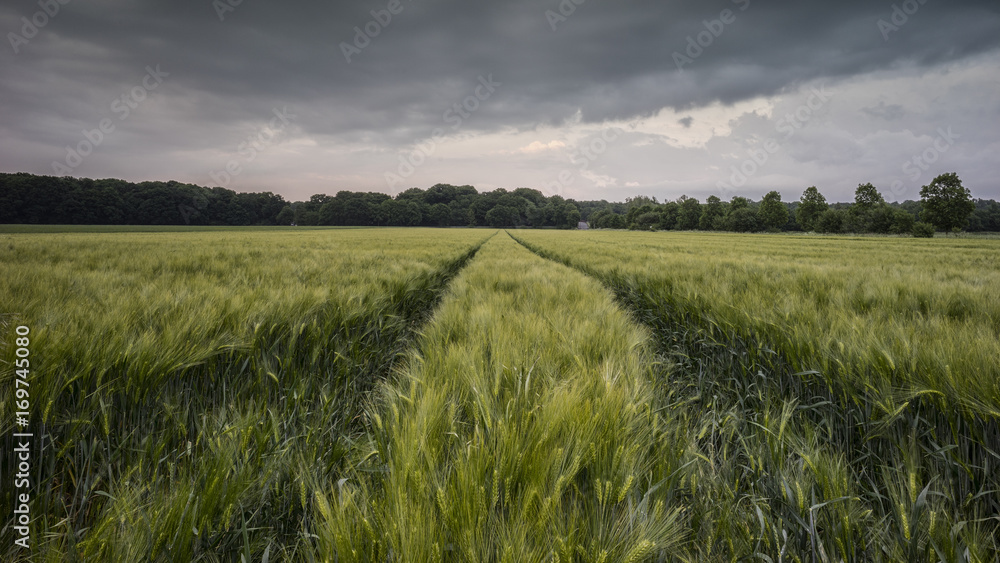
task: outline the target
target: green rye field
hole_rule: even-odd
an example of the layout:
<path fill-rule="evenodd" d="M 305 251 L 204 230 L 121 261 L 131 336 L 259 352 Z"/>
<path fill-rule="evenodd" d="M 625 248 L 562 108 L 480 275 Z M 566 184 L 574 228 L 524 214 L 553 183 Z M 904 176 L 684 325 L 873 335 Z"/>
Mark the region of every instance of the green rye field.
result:
<path fill-rule="evenodd" d="M 14 433 L 32 431 L 30 561 L 620 561 L 998 561 L 1000 543 L 1000 240 L 910 239 L 668 233 L 395 229 L 170 229 L 162 232 L 65 228 L 57 232 L 16 228 L 0 234 L 0 425 L 4 479 L 16 472 Z M 15 424 L 16 328 L 30 327 L 30 415 L 27 428 Z M 1 559 L 30 560 L 16 545 L 15 491 L 4 484 Z"/>

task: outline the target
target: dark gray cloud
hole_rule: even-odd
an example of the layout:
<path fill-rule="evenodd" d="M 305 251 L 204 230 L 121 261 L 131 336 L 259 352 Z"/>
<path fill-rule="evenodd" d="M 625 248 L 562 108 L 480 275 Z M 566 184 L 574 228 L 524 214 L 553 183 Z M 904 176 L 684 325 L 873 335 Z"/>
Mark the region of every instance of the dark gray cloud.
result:
<path fill-rule="evenodd" d="M 667 110 L 685 113 L 674 120 L 688 130 L 695 120 L 684 111 L 792 93 L 809 83 L 849 81 L 861 76 L 909 68 L 915 82 L 925 70 L 995 56 L 1000 45 L 1000 5 L 995 1 L 906 0 L 894 14 L 893 3 L 736 0 L 655 2 L 592 0 L 478 2 L 411 0 L 334 3 L 326 2 L 246 0 L 219 15 L 217 8 L 228 0 L 127 2 L 74 0 L 65 5 L 16 50 L 8 41 L 0 56 L 0 140 L 6 148 L 0 156 L 0 170 L 51 173 L 51 164 L 103 119 L 113 119 L 117 130 L 74 173 L 97 176 L 167 170 L 205 184 L 203 168 L 234 153 L 241 140 L 267 122 L 275 109 L 286 107 L 296 116 L 280 138 L 301 140 L 314 156 L 325 146 L 364 150 L 370 164 L 344 173 L 347 178 L 377 177 L 371 184 L 354 187 L 377 190 L 386 161 L 441 128 L 450 135 L 458 114 L 462 135 L 493 134 L 652 118 Z M 854 110 L 885 126 L 916 126 L 909 118 L 931 111 L 899 103 L 900 92 L 883 92 L 883 100 Z M 0 31 L 17 34 L 40 9 L 36 1 L 17 0 L 0 4 Z M 149 65 L 169 75 L 123 119 L 113 104 L 141 86 Z M 295 185 L 323 191 L 330 172 L 310 172 L 310 159 L 302 157 Z M 500 84 L 464 118 L 461 105 L 475 95 L 483 78 Z M 999 108 L 995 92 L 974 109 L 994 119 Z M 858 147 L 836 151 L 838 160 L 857 157 Z M 385 26 L 377 21 L 390 5 L 398 11 Z M 472 158 L 486 171 L 495 159 L 481 155 Z M 357 42 L 349 64 L 342 47 Z M 793 154 L 815 150 L 806 140 Z M 541 182 L 527 173 L 522 185 Z M 378 36 L 357 35 L 367 28 Z"/>

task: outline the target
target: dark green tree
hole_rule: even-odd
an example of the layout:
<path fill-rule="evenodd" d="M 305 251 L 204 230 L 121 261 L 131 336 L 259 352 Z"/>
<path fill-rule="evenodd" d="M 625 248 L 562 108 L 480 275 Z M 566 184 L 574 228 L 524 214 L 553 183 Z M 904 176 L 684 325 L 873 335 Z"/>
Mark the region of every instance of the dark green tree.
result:
<path fill-rule="evenodd" d="M 318 211 L 312 210 L 304 206 L 300 206 L 296 211 L 296 224 L 302 226 L 315 226 L 320 224 Z"/>
<path fill-rule="evenodd" d="M 725 217 L 721 223 L 722 230 L 741 232 L 754 232 L 760 230 L 760 219 L 757 211 L 750 206 L 751 203 L 749 199 L 741 196 L 734 196 L 728 206 L 728 210 Z"/>
<path fill-rule="evenodd" d="M 428 220 L 431 225 L 442 227 L 450 225 L 451 215 L 451 209 L 444 203 L 436 203 L 429 208 Z"/>
<path fill-rule="evenodd" d="M 815 229 L 815 223 L 821 214 L 828 209 L 828 205 L 824 196 L 814 186 L 806 189 L 800 199 L 800 203 L 796 211 L 796 218 L 799 224 L 804 231 L 811 231 Z"/>
<path fill-rule="evenodd" d="M 860 184 L 856 190 L 854 208 L 858 208 L 866 211 L 874 208 L 878 205 L 886 202 L 878 190 L 870 183 Z"/>
<path fill-rule="evenodd" d="M 658 205 L 657 198 L 643 195 L 639 195 L 632 197 L 627 197 L 624 204 L 627 210 L 631 210 L 633 208 L 642 207 L 647 205 L 654 206 Z M 552 197 L 558 197 L 557 195 Z"/>
<path fill-rule="evenodd" d="M 615 229 L 625 229 L 626 227 L 625 217 L 622 214 L 612 213 L 604 219 L 602 228 Z"/>
<path fill-rule="evenodd" d="M 637 216 L 632 228 L 639 230 L 656 230 L 661 223 L 663 216 L 659 213 L 655 211 L 648 211 Z"/>
<path fill-rule="evenodd" d="M 913 236 L 917 238 L 933 238 L 935 234 L 935 226 L 929 223 L 923 222 L 918 222 L 914 224 L 912 231 Z"/>
<path fill-rule="evenodd" d="M 735 210 L 731 210 L 725 221 L 727 230 L 738 232 L 757 232 L 763 229 L 758 211 L 747 206 L 738 206 Z"/>
<path fill-rule="evenodd" d="M 750 207 L 750 199 L 740 196 L 736 196 L 732 198 L 729 207 L 729 213 L 732 213 L 740 209 Z"/>
<path fill-rule="evenodd" d="M 976 207 L 969 190 L 963 186 L 961 181 L 956 173 L 946 173 L 937 177 L 928 185 L 922 187 L 920 193 L 923 205 L 921 219 L 946 232 L 963 229 L 968 225 L 970 215 L 974 212 Z"/>
<path fill-rule="evenodd" d="M 718 196 L 712 195 L 707 198 L 705 205 L 702 206 L 702 213 L 699 219 L 699 228 L 702 230 L 712 230 L 716 227 L 717 221 L 721 219 L 725 214 L 725 207 L 721 200 Z"/>
<path fill-rule="evenodd" d="M 575 204 L 568 203 L 564 211 L 565 223 L 564 227 L 568 229 L 577 229 L 582 219 L 582 216 Z"/>
<path fill-rule="evenodd" d="M 915 222 L 914 216 L 909 212 L 902 209 L 895 209 L 893 212 L 893 219 L 892 224 L 890 227 L 890 232 L 894 234 L 908 234 L 912 233 Z"/>
<path fill-rule="evenodd" d="M 657 204 L 643 204 L 645 205 L 630 207 L 626 214 L 626 224 L 628 229 L 637 229 L 644 228 L 639 226 L 638 217 L 651 213 L 655 213 L 659 205 Z M 645 225 L 644 230 L 649 230 L 649 226 Z M 659 221 L 658 217 L 655 221 Z"/>
<path fill-rule="evenodd" d="M 518 220 L 518 209 L 507 205 L 498 205 L 486 213 L 486 220 L 489 226 L 496 228 L 512 227 L 515 226 Z"/>
<path fill-rule="evenodd" d="M 276 218 L 276 224 L 281 225 L 287 226 L 294 222 L 295 215 L 291 205 L 286 205 L 278 214 Z"/>
<path fill-rule="evenodd" d="M 588 219 L 588 223 L 591 228 L 603 228 L 602 226 L 605 219 L 608 216 L 613 213 L 607 208 L 598 210 L 592 213 Z"/>
<path fill-rule="evenodd" d="M 762 225 L 765 229 L 772 230 L 778 230 L 788 222 L 789 214 L 787 207 L 782 203 L 780 194 L 776 191 L 771 191 L 763 198 L 758 211 Z"/>
<path fill-rule="evenodd" d="M 970 218 L 970 223 L 968 230 L 977 232 L 990 231 L 1000 231 L 1000 205 L 996 201 L 980 199 L 976 201 L 976 210 Z"/>
<path fill-rule="evenodd" d="M 830 234 L 835 234 L 843 232 L 844 216 L 844 211 L 840 209 L 829 208 L 821 214 L 816 220 L 814 226 L 814 230 L 819 233 Z"/>
<path fill-rule="evenodd" d="M 693 230 L 698 228 L 700 219 L 702 214 L 702 207 L 700 203 L 697 199 L 683 196 L 678 200 L 679 207 L 678 211 L 676 228 L 680 230 Z"/>
<path fill-rule="evenodd" d="M 879 234 L 887 234 L 891 232 L 896 218 L 896 213 L 891 206 L 884 202 L 876 205 L 868 214 L 867 219 L 867 232 Z"/>
<path fill-rule="evenodd" d="M 674 201 L 669 201 L 659 206 L 656 210 L 660 215 L 660 221 L 656 228 L 660 230 L 670 230 L 678 228 L 678 223 L 681 209 L 681 205 Z"/>
<path fill-rule="evenodd" d="M 891 212 L 879 191 L 871 183 L 858 185 L 855 195 L 855 202 L 849 207 L 848 212 L 844 219 L 843 229 L 848 232 L 863 233 L 887 233 L 891 224 Z"/>

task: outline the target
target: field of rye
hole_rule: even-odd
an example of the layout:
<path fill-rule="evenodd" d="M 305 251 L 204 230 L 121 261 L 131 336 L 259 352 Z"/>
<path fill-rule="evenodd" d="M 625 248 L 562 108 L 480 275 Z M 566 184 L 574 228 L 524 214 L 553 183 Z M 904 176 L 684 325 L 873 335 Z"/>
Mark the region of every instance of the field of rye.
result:
<path fill-rule="evenodd" d="M 32 328 L 31 428 L 36 434 L 32 486 L 32 561 L 603 561 L 996 561 L 1000 550 L 1000 269 L 997 240 L 835 238 L 724 234 L 393 229 L 265 229 L 104 232 L 0 233 L 0 431 L 2 476 L 12 475 L 14 379 L 14 326 Z M 29 560 L 14 544 L 13 489 L 0 487 L 3 516 L 0 560 Z"/>
<path fill-rule="evenodd" d="M 739 546 L 738 540 L 772 535 L 785 558 L 819 561 L 997 561 L 1000 520 L 1000 265 L 1000 240 L 932 239 L 933 240 L 689 233 L 664 235 L 619 232 L 559 233 L 517 231 L 516 238 L 538 254 L 593 276 L 616 294 L 618 302 L 654 332 L 660 358 L 672 367 L 664 380 L 675 402 L 703 415 L 701 424 L 715 436 L 703 462 L 717 484 L 706 492 L 738 525 L 718 528 L 724 536 L 722 559 L 750 557 L 760 553 Z M 798 530 L 801 552 L 786 551 L 784 544 Z M 834 474 L 841 488 L 824 481 Z"/>
<path fill-rule="evenodd" d="M 347 454 L 366 433 L 361 417 L 367 396 L 400 360 L 448 282 L 490 233 L 473 231 L 339 230 L 270 231 L 218 230 L 205 232 L 0 234 L 0 310 L 4 345 L 0 393 L 4 480 L 13 473 L 12 445 L 13 419 L 13 326 L 29 326 L 32 336 L 31 429 L 46 437 L 34 445 L 32 560 L 142 561 L 249 560 L 306 559 L 307 533 L 312 526 L 311 486 L 340 479 Z M 12 561 L 27 555 L 13 546 L 13 487 L 0 487 L 4 522 L 1 560 Z"/>

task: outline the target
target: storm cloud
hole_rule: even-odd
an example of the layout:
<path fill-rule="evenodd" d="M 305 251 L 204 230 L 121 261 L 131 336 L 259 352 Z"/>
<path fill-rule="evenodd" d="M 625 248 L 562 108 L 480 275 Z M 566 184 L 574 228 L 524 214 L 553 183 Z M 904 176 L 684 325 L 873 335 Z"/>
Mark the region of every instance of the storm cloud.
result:
<path fill-rule="evenodd" d="M 345 189 L 393 192 L 437 183 L 472 184 L 481 189 L 531 187 L 582 199 L 621 200 L 637 192 L 671 200 L 682 195 L 759 195 L 774 188 L 794 200 L 806 186 L 817 185 L 831 200 L 849 200 L 857 184 L 872 181 L 888 199 L 915 199 L 920 186 L 939 173 L 957 171 L 976 197 L 1000 197 L 995 155 L 1000 151 L 1000 5 L 994 1 L 805 2 L 749 0 L 634 2 L 591 0 L 479 2 L 402 0 L 344 3 L 249 0 L 150 1 L 20 0 L 0 5 L 0 29 L 7 39 L 0 62 L 0 170 L 135 180 L 174 180 L 254 191 L 271 190 L 294 200 Z"/>

